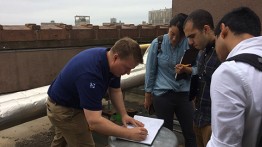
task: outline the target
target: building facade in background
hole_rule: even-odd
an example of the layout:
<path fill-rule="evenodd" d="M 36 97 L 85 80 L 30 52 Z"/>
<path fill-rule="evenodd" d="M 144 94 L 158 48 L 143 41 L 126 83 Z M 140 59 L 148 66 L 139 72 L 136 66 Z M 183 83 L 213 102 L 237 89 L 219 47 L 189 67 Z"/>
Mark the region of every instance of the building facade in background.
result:
<path fill-rule="evenodd" d="M 260 17 L 260 21 L 262 21 L 262 4 L 261 0 L 218 0 L 220 1 L 214 0 L 201 0 L 201 2 L 194 0 L 172 0 L 172 14 L 173 16 L 179 13 L 183 13 L 188 14 L 197 9 L 204 9 L 208 11 L 212 14 L 214 20 L 214 24 L 216 25 L 223 15 L 230 11 L 234 8 L 240 7 L 241 6 L 245 6 L 250 8 Z"/>
<path fill-rule="evenodd" d="M 41 26 L 54 25 L 59 25 L 63 23 L 57 23 L 53 20 L 49 21 L 51 22 L 41 22 L 40 26 L 41 24 Z"/>
<path fill-rule="evenodd" d="M 117 19 L 115 18 L 110 18 L 110 23 L 112 24 L 116 24 L 117 23 Z"/>
<path fill-rule="evenodd" d="M 172 17 L 172 8 L 164 8 L 166 9 L 155 10 L 149 11 L 148 14 L 148 23 L 154 25 L 160 25 L 169 24 L 169 22 Z"/>
<path fill-rule="evenodd" d="M 118 22 L 117 23 L 117 18 L 113 18 L 115 17 L 111 18 L 110 17 L 110 22 L 106 22 L 102 23 L 102 26 L 106 26 L 119 25 L 124 25 L 125 23 L 120 21 Z"/>

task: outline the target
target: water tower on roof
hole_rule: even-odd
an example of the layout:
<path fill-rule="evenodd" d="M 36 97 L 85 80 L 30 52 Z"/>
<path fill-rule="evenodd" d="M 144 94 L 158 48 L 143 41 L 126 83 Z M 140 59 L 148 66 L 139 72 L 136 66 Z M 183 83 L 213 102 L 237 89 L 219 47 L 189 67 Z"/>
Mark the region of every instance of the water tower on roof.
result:
<path fill-rule="evenodd" d="M 75 26 L 78 26 L 90 24 L 90 16 L 80 16 L 76 15 L 75 18 Z"/>

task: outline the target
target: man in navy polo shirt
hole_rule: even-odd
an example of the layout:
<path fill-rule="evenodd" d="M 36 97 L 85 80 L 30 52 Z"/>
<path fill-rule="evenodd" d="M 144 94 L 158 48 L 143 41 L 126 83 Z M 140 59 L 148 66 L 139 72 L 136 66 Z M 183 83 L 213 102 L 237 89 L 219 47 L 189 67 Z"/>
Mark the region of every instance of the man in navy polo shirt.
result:
<path fill-rule="evenodd" d="M 147 131 L 142 123 L 129 116 L 126 111 L 123 100 L 123 96 L 120 85 L 120 79 L 121 75 L 127 74 L 140 63 L 143 63 L 143 60 L 140 48 L 137 42 L 127 37 L 125 37 L 117 41 L 111 49 L 103 48 L 94 48 L 82 51 L 71 59 L 65 66 L 50 86 L 48 91 L 47 110 L 47 114 L 51 122 L 55 127 L 56 134 L 52 143 L 51 146 L 64 146 L 67 144 L 70 146 L 84 147 L 95 146 L 91 131 L 93 130 L 99 133 L 140 141 L 145 139 L 147 135 Z M 112 102 L 117 111 L 121 114 L 123 125 L 130 123 L 137 127 L 130 129 L 118 125 L 103 117 L 102 114 L 102 98 L 108 90 Z"/>

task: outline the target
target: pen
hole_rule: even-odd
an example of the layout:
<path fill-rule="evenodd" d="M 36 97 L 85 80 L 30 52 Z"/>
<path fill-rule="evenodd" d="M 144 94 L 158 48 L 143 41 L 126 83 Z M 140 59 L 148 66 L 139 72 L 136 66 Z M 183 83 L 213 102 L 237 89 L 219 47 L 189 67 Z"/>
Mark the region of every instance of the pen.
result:
<path fill-rule="evenodd" d="M 182 66 L 187 67 L 191 66 L 191 64 L 182 64 Z"/>

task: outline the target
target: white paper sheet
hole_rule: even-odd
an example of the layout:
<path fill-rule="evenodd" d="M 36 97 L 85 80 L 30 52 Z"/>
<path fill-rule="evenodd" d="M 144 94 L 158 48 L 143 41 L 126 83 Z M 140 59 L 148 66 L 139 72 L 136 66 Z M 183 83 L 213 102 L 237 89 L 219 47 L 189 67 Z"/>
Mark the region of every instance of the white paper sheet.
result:
<path fill-rule="evenodd" d="M 140 143 L 149 145 L 153 145 L 152 144 L 155 138 L 158 133 L 164 122 L 164 120 L 162 119 L 152 118 L 143 116 L 135 115 L 134 118 L 135 119 L 141 122 L 145 125 L 144 127 L 148 130 L 148 134 L 146 139 L 143 141 L 136 141 L 123 138 L 119 138 L 122 139 L 126 140 Z M 129 125 L 130 126 L 126 126 L 129 128 L 133 128 L 133 126 Z"/>

